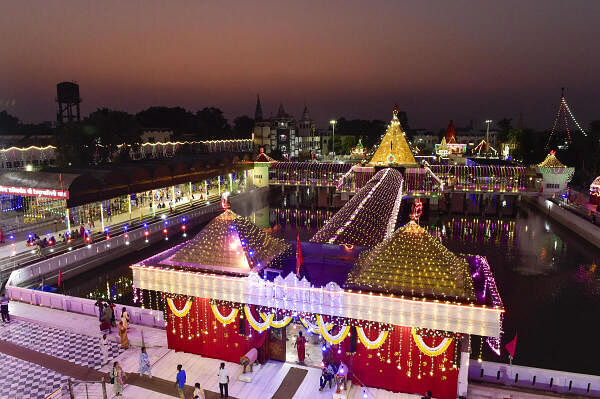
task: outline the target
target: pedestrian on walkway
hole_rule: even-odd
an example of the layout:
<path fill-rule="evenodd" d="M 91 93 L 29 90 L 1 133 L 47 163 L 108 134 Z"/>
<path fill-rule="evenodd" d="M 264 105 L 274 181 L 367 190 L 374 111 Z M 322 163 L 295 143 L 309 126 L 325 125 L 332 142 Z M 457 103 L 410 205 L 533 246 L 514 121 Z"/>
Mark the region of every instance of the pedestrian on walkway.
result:
<path fill-rule="evenodd" d="M 111 326 L 116 327 L 116 319 L 115 312 L 116 306 L 109 298 L 108 303 L 108 305 L 110 308 L 112 312 L 111 322 Z"/>
<path fill-rule="evenodd" d="M 196 399 L 205 399 L 204 390 L 201 388 L 200 383 L 195 383 L 194 394 L 193 398 Z"/>
<path fill-rule="evenodd" d="M 182 365 L 177 365 L 177 367 L 178 372 L 176 378 L 176 382 L 175 384 L 177 388 L 178 395 L 180 399 L 185 399 L 184 390 L 186 379 L 186 375 L 185 370 L 182 369 Z"/>
<path fill-rule="evenodd" d="M 107 334 L 103 334 L 100 341 L 100 346 L 102 357 L 102 365 L 104 365 L 108 363 L 109 362 L 108 358 L 109 352 L 109 345 L 110 345 Z"/>
<path fill-rule="evenodd" d="M 114 362 L 113 367 L 110 374 L 111 382 L 113 385 L 113 389 L 116 397 L 121 397 L 122 395 L 124 382 L 123 381 L 123 371 L 118 362 Z"/>
<path fill-rule="evenodd" d="M 9 299 L 6 295 L 5 291 L 0 298 L 0 311 L 3 323 L 10 323 L 9 309 L 8 307 L 9 303 Z"/>
<path fill-rule="evenodd" d="M 152 377 L 151 368 L 151 364 L 145 347 L 142 347 L 139 359 L 139 370 L 140 378 L 143 374 L 148 373 L 150 380 Z"/>
<path fill-rule="evenodd" d="M 97 297 L 96 301 L 94 305 L 94 306 L 98 308 L 98 314 L 99 320 L 101 323 L 103 319 L 104 305 L 100 297 Z"/>
<path fill-rule="evenodd" d="M 130 316 L 129 315 L 125 307 L 123 307 L 121 315 L 121 321 L 126 329 L 130 328 L 129 327 Z"/>
<path fill-rule="evenodd" d="M 129 341 L 127 333 L 127 329 L 124 326 L 122 322 L 119 322 L 118 329 L 118 333 L 120 337 L 121 341 L 121 343 L 120 347 L 123 349 L 128 349 L 129 347 Z"/>
<path fill-rule="evenodd" d="M 109 304 L 104 303 L 103 306 L 103 316 L 102 321 L 107 324 L 108 324 L 109 328 L 109 332 L 110 332 L 110 328 L 112 317 L 113 319 L 113 314 L 112 309 L 107 305 Z"/>
<path fill-rule="evenodd" d="M 228 390 L 229 376 L 227 370 L 225 370 L 225 364 L 226 363 L 222 362 L 219 369 L 218 374 L 218 378 L 220 393 L 220 397 L 223 398 L 223 397 L 228 398 Z"/>

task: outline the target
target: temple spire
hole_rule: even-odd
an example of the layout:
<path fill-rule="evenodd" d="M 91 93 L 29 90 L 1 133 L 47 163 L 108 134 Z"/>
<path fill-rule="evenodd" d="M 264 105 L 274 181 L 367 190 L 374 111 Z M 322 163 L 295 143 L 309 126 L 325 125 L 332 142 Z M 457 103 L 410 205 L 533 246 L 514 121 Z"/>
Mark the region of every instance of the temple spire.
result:
<path fill-rule="evenodd" d="M 259 122 L 263 120 L 263 113 L 259 95 L 257 93 L 257 100 L 256 105 L 255 114 L 254 118 L 255 122 Z"/>

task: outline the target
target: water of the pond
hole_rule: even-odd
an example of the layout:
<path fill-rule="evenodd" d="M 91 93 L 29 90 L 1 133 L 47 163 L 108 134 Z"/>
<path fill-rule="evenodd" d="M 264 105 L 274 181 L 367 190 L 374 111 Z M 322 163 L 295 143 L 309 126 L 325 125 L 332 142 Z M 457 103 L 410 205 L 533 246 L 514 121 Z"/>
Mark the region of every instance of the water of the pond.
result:
<path fill-rule="evenodd" d="M 600 316 L 600 271 L 596 272 L 596 263 L 600 258 L 600 251 L 577 236 L 551 221 L 537 211 L 524 207 L 512 218 L 485 218 L 469 216 L 431 215 L 420 223 L 428 226 L 432 233 L 438 235 L 449 249 L 458 253 L 480 254 L 488 258 L 506 309 L 503 345 L 518 332 L 517 352 L 514 363 L 524 365 L 593 374 L 597 373 L 596 359 L 600 358 L 600 348 L 595 345 L 595 319 Z M 150 295 L 143 296 L 133 295 L 130 264 L 162 251 L 175 243 L 172 239 L 102 266 L 89 272 L 64 282 L 63 293 L 90 298 L 97 297 L 110 298 L 119 303 L 141 305 L 160 309 L 160 304 Z M 311 210 L 280 209 L 267 207 L 246 215 L 259 225 L 270 230 L 273 235 L 295 241 L 298 233 L 303 241 L 307 241 L 333 212 L 324 210 Z M 483 359 L 507 361 L 506 351 L 500 359 L 484 346 Z M 480 350 L 479 338 L 475 337 L 472 343 L 474 358 L 478 357 Z"/>

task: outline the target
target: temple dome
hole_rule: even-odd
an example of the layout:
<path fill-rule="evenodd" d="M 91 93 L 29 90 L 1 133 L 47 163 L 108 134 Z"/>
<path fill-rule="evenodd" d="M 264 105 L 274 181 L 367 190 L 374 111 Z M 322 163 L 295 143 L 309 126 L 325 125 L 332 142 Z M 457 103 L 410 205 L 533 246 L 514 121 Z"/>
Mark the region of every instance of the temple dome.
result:
<path fill-rule="evenodd" d="M 566 166 L 560 162 L 556 156 L 555 157 L 556 152 L 554 151 L 550 151 L 550 152 L 546 157 L 541 163 L 537 165 L 538 167 L 559 168 L 566 168 Z"/>
<path fill-rule="evenodd" d="M 161 263 L 170 265 L 196 268 L 223 272 L 247 274 L 251 271 L 259 271 L 292 247 L 283 240 L 273 237 L 247 219 L 228 209 L 215 218 L 207 225 L 193 238 L 185 244 L 176 253 Z"/>
<path fill-rule="evenodd" d="M 472 303 L 476 300 L 468 262 L 447 249 L 443 244 L 412 220 L 404 226 L 394 232 L 392 236 L 386 239 L 371 250 L 361 253 L 356 264 L 348 276 L 346 283 L 347 288 L 401 295 L 412 297 L 421 297 Z"/>
<path fill-rule="evenodd" d="M 368 166 L 417 166 L 417 163 L 407 142 L 400 122 L 398 118 L 398 109 L 396 105 L 393 112 L 393 117 L 380 144 L 369 163 Z"/>

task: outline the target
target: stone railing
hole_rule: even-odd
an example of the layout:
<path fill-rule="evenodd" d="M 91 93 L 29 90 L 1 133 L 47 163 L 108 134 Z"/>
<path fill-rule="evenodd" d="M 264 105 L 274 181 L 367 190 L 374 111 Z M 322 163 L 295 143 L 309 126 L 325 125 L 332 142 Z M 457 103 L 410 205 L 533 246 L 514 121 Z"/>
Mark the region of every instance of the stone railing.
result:
<path fill-rule="evenodd" d="M 469 369 L 469 380 L 522 388 L 536 389 L 563 394 L 567 393 L 570 394 L 596 397 L 600 397 L 600 376 L 580 374 L 561 371 L 544 369 L 500 363 L 483 361 L 479 363 L 471 358 Z"/>
<path fill-rule="evenodd" d="M 12 300 L 23 302 L 35 305 L 98 317 L 98 309 L 94 306 L 95 301 L 91 299 L 81 298 L 30 289 L 11 286 L 7 285 L 6 290 L 7 296 Z M 160 328 L 165 328 L 164 314 L 160 311 L 149 309 L 144 309 L 127 305 L 115 304 L 116 320 L 120 319 L 121 308 L 126 307 L 130 315 L 131 323 L 141 325 Z"/>

